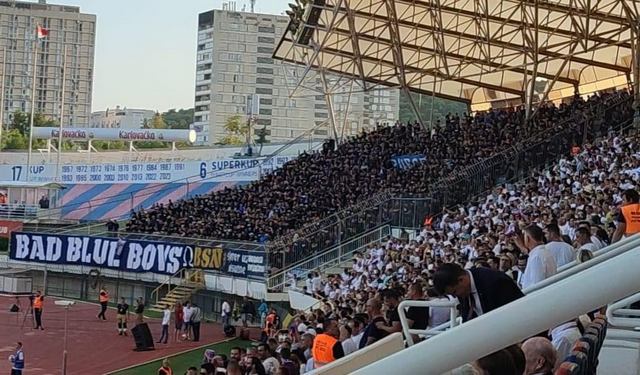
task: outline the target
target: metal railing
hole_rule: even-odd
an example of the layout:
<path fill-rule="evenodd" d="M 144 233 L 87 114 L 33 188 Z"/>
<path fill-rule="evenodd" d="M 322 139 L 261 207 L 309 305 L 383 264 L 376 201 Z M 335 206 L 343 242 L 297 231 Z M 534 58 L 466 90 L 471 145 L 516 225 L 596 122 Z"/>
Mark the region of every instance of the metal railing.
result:
<path fill-rule="evenodd" d="M 278 270 L 269 276 L 267 282 L 268 291 L 282 291 L 286 285 L 288 276 L 291 272 L 297 278 L 304 278 L 312 271 L 322 268 L 339 265 L 351 259 L 352 255 L 357 251 L 361 251 L 371 244 L 379 242 L 382 239 L 390 235 L 390 228 L 387 224 L 366 233 L 358 237 L 301 261 L 291 264 L 284 268 Z"/>
<path fill-rule="evenodd" d="M 408 346 L 414 345 L 413 335 L 422 335 L 427 338 L 442 333 L 445 329 L 449 329 L 461 324 L 458 314 L 457 306 L 459 305 L 459 300 L 456 298 L 446 301 L 429 300 L 425 301 L 417 300 L 406 300 L 399 303 L 398 308 L 397 307 L 404 336 Z M 406 313 L 406 309 L 411 307 L 428 307 L 426 308 L 440 307 L 449 308 L 450 312 L 450 316 L 449 321 L 431 329 L 411 329 L 408 324 Z"/>
<path fill-rule="evenodd" d="M 155 301 L 154 305 L 157 305 L 163 297 L 179 286 L 182 286 L 188 284 L 204 285 L 204 272 L 200 269 L 189 269 L 183 268 L 172 275 L 167 277 L 166 280 L 153 290 L 150 295 L 151 299 Z M 166 293 L 161 295 L 164 289 L 166 289 Z"/>

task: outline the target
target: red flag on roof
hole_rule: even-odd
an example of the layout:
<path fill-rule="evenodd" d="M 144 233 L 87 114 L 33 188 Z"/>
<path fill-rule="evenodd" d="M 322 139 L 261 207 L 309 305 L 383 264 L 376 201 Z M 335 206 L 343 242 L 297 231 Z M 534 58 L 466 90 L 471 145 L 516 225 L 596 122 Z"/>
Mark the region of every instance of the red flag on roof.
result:
<path fill-rule="evenodd" d="M 37 27 L 37 35 L 38 39 L 41 39 L 47 37 L 49 34 L 49 30 L 39 25 Z"/>

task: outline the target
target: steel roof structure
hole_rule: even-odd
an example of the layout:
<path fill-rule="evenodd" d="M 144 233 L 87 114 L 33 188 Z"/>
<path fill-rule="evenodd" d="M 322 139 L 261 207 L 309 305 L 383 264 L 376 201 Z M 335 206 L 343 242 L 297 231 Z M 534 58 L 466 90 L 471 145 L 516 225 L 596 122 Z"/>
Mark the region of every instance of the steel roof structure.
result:
<path fill-rule="evenodd" d="M 472 105 L 485 104 L 500 100 L 527 104 L 528 109 L 534 102 L 592 92 L 609 87 L 627 85 L 638 72 L 638 53 L 640 0 L 327 0 L 296 0 L 297 5 L 291 5 L 289 29 L 282 38 L 274 54 L 274 58 L 308 67 L 307 71 L 320 70 L 358 79 L 365 86 L 383 85 L 465 102 Z"/>

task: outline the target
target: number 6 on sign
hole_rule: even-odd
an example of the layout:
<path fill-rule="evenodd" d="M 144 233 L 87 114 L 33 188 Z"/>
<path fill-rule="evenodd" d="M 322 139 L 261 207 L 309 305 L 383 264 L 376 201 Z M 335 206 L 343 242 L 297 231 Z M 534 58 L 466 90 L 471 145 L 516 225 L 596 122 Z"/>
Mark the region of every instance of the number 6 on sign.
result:
<path fill-rule="evenodd" d="M 207 174 L 206 169 L 206 163 L 204 162 L 203 161 L 200 165 L 200 177 L 204 179 L 204 177 L 205 179 Z"/>

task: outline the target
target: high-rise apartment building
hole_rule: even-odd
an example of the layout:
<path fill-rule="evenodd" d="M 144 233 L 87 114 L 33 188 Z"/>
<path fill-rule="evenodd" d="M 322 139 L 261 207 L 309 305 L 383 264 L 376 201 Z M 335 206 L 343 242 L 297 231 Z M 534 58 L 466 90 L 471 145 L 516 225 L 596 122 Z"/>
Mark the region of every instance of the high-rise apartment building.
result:
<path fill-rule="evenodd" d="M 63 76 L 62 72 L 65 46 L 67 50 L 67 64 L 65 86 L 64 126 L 75 127 L 87 126 L 90 122 L 96 23 L 96 16 L 80 13 L 80 7 L 48 4 L 43 0 L 36 2 L 0 1 L 0 71 L 4 65 L 0 78 L 4 84 L 3 122 L 8 124 L 14 111 L 31 112 L 31 97 L 34 66 L 36 66 L 36 82 L 35 111 L 59 122 L 61 113 Z M 49 31 L 48 35 L 39 41 L 37 56 L 34 62 L 34 51 L 36 39 L 36 30 L 38 25 Z M 3 55 L 6 59 L 3 65 Z"/>
<path fill-rule="evenodd" d="M 304 71 L 304 67 L 293 67 L 272 58 L 273 52 L 289 21 L 290 17 L 223 10 L 213 10 L 199 14 L 195 93 L 195 110 L 193 128 L 198 133 L 198 144 L 214 144 L 227 134 L 223 126 L 231 116 L 240 115 L 246 120 L 252 114 L 254 129 L 267 129 L 267 140 L 273 142 L 286 141 L 299 137 L 322 138 L 333 134 L 328 124 L 329 110 L 322 94 L 289 97 L 290 91 Z M 333 96 L 334 108 L 341 127 L 345 123 L 341 113 L 346 113 L 346 102 L 350 102 L 345 135 L 354 134 L 377 123 L 392 122 L 397 119 L 399 110 L 399 91 L 385 89 L 354 93 L 349 100 L 346 92 Z M 320 88 L 321 83 L 319 77 L 313 84 L 315 88 Z M 327 80 L 331 82 L 337 77 L 327 76 Z"/>

